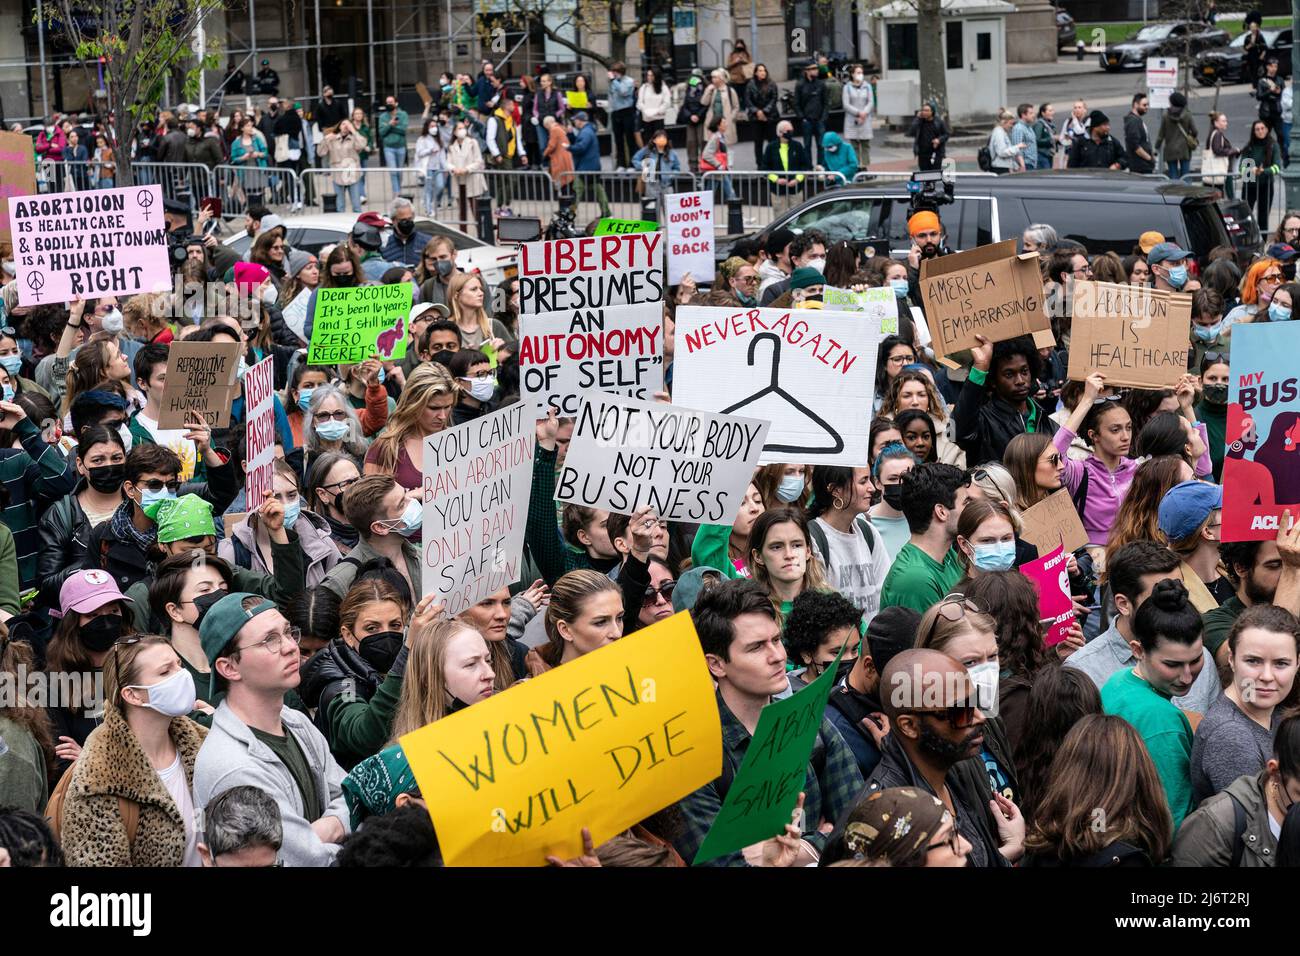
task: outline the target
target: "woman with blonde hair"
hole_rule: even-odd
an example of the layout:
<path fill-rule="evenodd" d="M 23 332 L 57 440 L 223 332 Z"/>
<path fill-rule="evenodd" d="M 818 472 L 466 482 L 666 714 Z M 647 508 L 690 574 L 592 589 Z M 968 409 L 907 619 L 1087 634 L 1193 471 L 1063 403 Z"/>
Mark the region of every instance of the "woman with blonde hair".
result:
<path fill-rule="evenodd" d="M 412 624 L 406 663 L 409 679 L 404 680 L 392 725 L 390 743 L 395 743 L 404 735 L 489 697 L 497 690 L 491 652 L 486 640 L 478 630 L 458 619 L 432 621 L 420 625 Z"/>
<path fill-rule="evenodd" d="M 935 452 L 937 461 L 964 468 L 966 463 L 965 453 L 948 435 L 949 414 L 946 406 L 938 391 L 930 374 L 919 369 L 903 369 L 891 382 L 879 413 L 883 417 L 895 418 L 904 411 L 915 410 L 925 411 L 930 416 L 936 437 Z"/>
<path fill-rule="evenodd" d="M 75 399 L 85 392 L 100 388 L 116 392 L 130 403 L 134 403 L 134 390 L 129 385 L 131 370 L 129 363 L 118 345 L 118 335 L 108 332 L 98 332 L 91 335 L 87 343 L 78 348 L 68 367 L 63 405 L 61 410 L 66 417 Z"/>
<path fill-rule="evenodd" d="M 530 668 L 535 671 L 553 668 L 598 649 L 622 637 L 624 628 L 625 601 L 619 585 L 604 574 L 588 569 L 578 569 L 562 575 L 552 587 L 544 621 L 548 643 L 536 649 L 536 654 L 530 654 Z"/>
<path fill-rule="evenodd" d="M 509 332 L 501 322 L 492 318 L 486 307 L 487 299 L 487 285 L 479 273 L 456 272 L 452 276 L 448 284 L 447 300 L 451 313 L 450 317 L 456 324 L 461 334 L 461 348 L 478 348 L 488 342 L 494 350 L 500 348 L 509 336 Z"/>
<path fill-rule="evenodd" d="M 752 480 L 754 485 L 758 488 L 765 508 L 777 508 L 789 505 L 805 508 L 810 504 L 812 486 L 810 466 L 795 464 L 768 464 L 758 468 Z"/>
<path fill-rule="evenodd" d="M 389 475 L 409 491 L 420 491 L 423 486 L 422 468 L 424 439 L 448 427 L 452 410 L 457 402 L 457 387 L 447 368 L 437 363 L 428 363 L 418 367 L 409 377 L 396 408 L 390 416 L 387 427 L 366 452 L 363 473 Z"/>
<path fill-rule="evenodd" d="M 1114 715 L 1086 714 L 1070 729 L 1053 760 L 1046 789 L 1027 834 L 1025 866 L 1068 867 L 1158 866 L 1169 854 L 1173 832 L 1172 820 L 1157 770 L 1140 735 L 1125 719 Z"/>
<path fill-rule="evenodd" d="M 1125 285 L 1128 281 L 1128 275 L 1120 258 L 1114 251 L 1109 251 L 1094 257 L 1090 263 L 1095 281 L 1101 281 Z"/>
<path fill-rule="evenodd" d="M 192 789 L 195 760 L 207 730 L 186 717 L 196 705 L 196 684 L 168 639 L 153 634 L 118 639 L 104 659 L 104 722 L 90 734 L 74 767 L 62 806 L 61 839 L 68 866 L 201 867 L 199 849 L 198 815 Z"/>

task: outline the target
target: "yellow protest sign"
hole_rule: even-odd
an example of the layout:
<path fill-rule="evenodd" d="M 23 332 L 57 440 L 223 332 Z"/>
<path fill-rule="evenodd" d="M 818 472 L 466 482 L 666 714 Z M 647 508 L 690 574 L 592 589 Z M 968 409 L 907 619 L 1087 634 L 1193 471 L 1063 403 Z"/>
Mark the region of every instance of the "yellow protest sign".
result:
<path fill-rule="evenodd" d="M 428 805 L 447 866 L 540 866 L 548 854 L 570 859 L 581 853 L 581 828 L 588 827 L 596 846 L 716 778 L 721 772 L 721 729 L 714 688 L 689 614 L 683 612 L 402 737 L 400 741 Z"/>

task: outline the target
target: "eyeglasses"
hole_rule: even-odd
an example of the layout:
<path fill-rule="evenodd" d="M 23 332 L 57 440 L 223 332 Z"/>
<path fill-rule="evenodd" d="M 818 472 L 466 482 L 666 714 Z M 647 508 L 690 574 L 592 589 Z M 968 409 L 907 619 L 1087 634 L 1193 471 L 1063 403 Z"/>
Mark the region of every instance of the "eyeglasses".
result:
<path fill-rule="evenodd" d="M 174 494 L 178 493 L 181 485 L 179 480 L 165 481 L 154 479 L 142 482 L 138 482 L 137 486 L 155 493 L 161 491 L 165 488 L 169 491 Z"/>
<path fill-rule="evenodd" d="M 961 704 L 945 708 L 902 710 L 901 714 L 924 715 L 931 716 L 947 722 L 951 726 L 957 729 L 963 729 L 972 726 L 977 708 L 973 705 Z"/>
<path fill-rule="evenodd" d="M 664 581 L 658 588 L 651 586 L 646 588 L 643 597 L 643 607 L 651 607 L 656 603 L 660 595 L 666 603 L 671 603 L 671 598 L 676 586 L 676 582 L 672 580 Z"/>
<path fill-rule="evenodd" d="M 301 629 L 295 626 L 290 626 L 282 632 L 273 632 L 260 641 L 235 649 L 240 651 L 247 650 L 263 646 L 274 655 L 281 653 L 284 640 L 289 640 L 295 646 L 300 645 L 302 637 Z"/>
<path fill-rule="evenodd" d="M 947 595 L 937 606 L 937 612 L 927 632 L 926 639 L 920 646 L 927 644 L 937 630 L 939 619 L 942 618 L 950 622 L 955 622 L 964 618 L 968 610 L 975 613 L 982 613 L 982 609 L 963 594 L 958 592 L 954 592 Z"/>
<path fill-rule="evenodd" d="M 314 414 L 314 421 L 322 424 L 331 420 L 342 422 L 347 421 L 349 417 L 347 412 L 343 410 L 337 410 L 333 412 L 318 412 Z"/>
<path fill-rule="evenodd" d="M 968 487 L 973 483 L 989 479 L 989 474 L 984 468 L 977 468 L 968 471 L 964 485 Z"/>
<path fill-rule="evenodd" d="M 353 484 L 360 480 L 359 478 L 350 478 L 335 482 L 321 485 L 320 488 L 331 489 L 340 489 L 335 493 L 340 493 L 345 490 Z"/>
<path fill-rule="evenodd" d="M 893 365 L 902 365 L 916 361 L 914 355 L 901 355 L 899 356 L 892 356 L 887 359 L 888 364 Z"/>
<path fill-rule="evenodd" d="M 1283 274 L 1270 272 L 1271 273 L 1266 274 L 1261 277 L 1261 281 L 1266 281 L 1281 282 L 1283 278 Z"/>
<path fill-rule="evenodd" d="M 950 850 L 956 855 L 961 855 L 960 850 L 960 844 L 961 836 L 960 832 L 954 823 L 951 827 L 947 838 L 935 842 L 927 846 L 927 852 L 940 849 L 946 848 Z M 944 822 L 952 822 L 948 814 L 945 813 Z"/>
<path fill-rule="evenodd" d="M 736 276 L 736 281 L 746 284 L 755 284 L 759 282 L 759 278 L 756 274 L 751 276 Z"/>

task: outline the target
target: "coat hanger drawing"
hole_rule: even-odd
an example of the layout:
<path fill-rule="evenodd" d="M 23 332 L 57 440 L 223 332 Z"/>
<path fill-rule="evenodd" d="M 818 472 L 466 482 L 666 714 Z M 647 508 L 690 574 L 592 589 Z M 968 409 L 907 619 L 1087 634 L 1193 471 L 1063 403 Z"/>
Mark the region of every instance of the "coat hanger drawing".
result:
<path fill-rule="evenodd" d="M 769 394 L 774 393 L 818 426 L 831 440 L 831 444 L 824 447 L 776 444 L 765 444 L 766 451 L 832 454 L 842 451 L 845 447 L 844 439 L 831 425 L 780 386 L 779 377 L 781 342 L 777 334 L 766 332 L 757 335 L 752 339 L 748 351 L 748 366 L 754 366 L 756 349 L 760 341 L 770 340 L 772 344 L 770 383 L 754 394 L 722 410 L 723 414 L 735 413 Z"/>

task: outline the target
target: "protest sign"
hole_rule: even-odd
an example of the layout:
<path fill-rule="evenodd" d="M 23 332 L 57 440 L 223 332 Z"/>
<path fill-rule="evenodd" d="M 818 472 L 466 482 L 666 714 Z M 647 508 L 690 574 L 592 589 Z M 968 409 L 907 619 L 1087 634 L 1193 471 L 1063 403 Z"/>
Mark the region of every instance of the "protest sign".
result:
<path fill-rule="evenodd" d="M 1041 555 L 1062 542 L 1066 551 L 1072 553 L 1088 544 L 1088 537 L 1068 490 L 1064 488 L 1053 493 L 1021 513 L 1022 528 L 1020 536 L 1023 540 L 1037 547 Z"/>
<path fill-rule="evenodd" d="M 1070 593 L 1067 563 L 1070 555 L 1059 541 L 1056 547 L 1044 556 L 1019 566 L 1019 571 L 1033 582 L 1038 593 L 1040 623 L 1048 625 L 1045 634 L 1045 645 L 1051 647 L 1066 639 L 1074 622 L 1073 602 Z"/>
<path fill-rule="evenodd" d="M 120 297 L 171 287 L 170 262 L 161 188 L 157 185 L 136 187 L 13 197 L 8 202 L 19 286 L 19 304 L 25 306 L 69 302 L 76 298 Z"/>
<path fill-rule="evenodd" d="M 1290 511 L 1292 523 L 1300 516 L 1300 384 L 1296 369 L 1296 356 L 1300 354 L 1300 323 L 1282 322 L 1278 323 L 1240 323 L 1232 329 L 1231 371 L 1225 434 L 1226 448 L 1222 473 L 1223 501 L 1221 541 L 1274 540 L 1284 511 Z"/>
<path fill-rule="evenodd" d="M 649 400 L 663 386 L 663 310 L 660 302 L 589 310 L 521 316 L 519 352 L 521 398 L 533 406 L 536 418 L 545 418 L 550 409 L 567 418 L 576 415 L 584 395 L 599 391 Z"/>
<path fill-rule="evenodd" d="M 242 347 L 239 343 L 213 343 L 176 340 L 169 347 L 166 384 L 162 395 L 158 426 L 162 429 L 186 428 L 187 420 L 195 413 L 201 415 L 210 427 L 226 427 L 229 423 L 232 403 L 239 393 L 238 369 Z"/>
<path fill-rule="evenodd" d="M 873 323 L 878 323 L 882 335 L 898 334 L 898 300 L 890 287 L 872 288 L 857 292 L 825 285 L 823 289 L 823 304 L 825 308 L 835 311 L 866 313 Z"/>
<path fill-rule="evenodd" d="M 635 220 L 626 220 L 607 218 L 601 218 L 593 235 L 597 236 L 612 235 L 622 235 L 646 232 L 656 232 L 659 228 L 659 224 L 655 222 Z"/>
<path fill-rule="evenodd" d="M 689 614 L 684 611 L 403 736 L 400 742 L 422 792 L 426 795 L 442 853 L 447 866 L 542 866 L 548 854 L 571 859 L 581 854 L 580 830 L 587 827 L 596 846 L 716 778 L 721 770 L 721 728 L 713 684 Z"/>
<path fill-rule="evenodd" d="M 736 516 L 756 466 L 769 425 L 764 421 L 697 412 L 671 405 L 596 395 L 587 398 L 578 414 L 565 462 L 557 478 L 555 500 L 628 515 L 645 506 L 651 506 L 663 520 L 729 525 Z"/>
<path fill-rule="evenodd" d="M 386 361 L 405 358 L 409 334 L 408 319 L 412 304 L 413 288 L 409 282 L 389 285 L 322 289 L 316 291 L 308 365 L 357 364 L 375 356 Z"/>
<path fill-rule="evenodd" d="M 664 292 L 663 269 L 663 232 L 648 232 L 629 235 L 612 235 L 527 243 L 520 246 L 519 275 L 520 315 L 606 308 L 616 305 L 662 302 Z"/>
<path fill-rule="evenodd" d="M 1068 377 L 1080 381 L 1095 372 L 1103 373 L 1107 385 L 1153 388 L 1175 387 L 1187 372 L 1191 316 L 1191 295 L 1166 292 L 1133 285 L 1075 280 L 1073 285 L 1072 330 L 1069 354 Z"/>
<path fill-rule="evenodd" d="M 712 189 L 698 192 L 666 193 L 663 197 L 667 227 L 668 252 L 667 257 L 669 286 L 679 284 L 688 272 L 698 283 L 712 283 L 716 276 L 716 267 L 714 241 L 714 210 Z"/>
<path fill-rule="evenodd" d="M 921 263 L 919 283 L 925 312 L 934 335 L 936 355 L 947 355 L 977 346 L 976 335 L 980 335 L 992 342 L 1003 341 L 1051 327 L 1045 307 L 1039 260 L 1036 253 L 1016 255 L 1014 239 L 1001 242 L 945 256 L 925 260 Z"/>
<path fill-rule="evenodd" d="M 34 194 L 37 190 L 32 138 L 23 133 L 0 132 L 0 242 L 12 242 L 12 236 L 9 207 L 9 198 Z"/>
<path fill-rule="evenodd" d="M 264 493 L 273 490 L 273 471 L 275 436 L 274 395 L 274 356 L 269 356 L 248 369 L 244 379 L 246 418 L 246 460 L 245 499 L 249 509 L 258 507 L 264 499 Z"/>
<path fill-rule="evenodd" d="M 456 615 L 493 592 L 519 580 L 535 447 L 535 422 L 523 403 L 516 403 L 498 411 L 425 437 L 423 456 L 422 592 L 438 594 L 447 606 L 447 614 Z"/>
<path fill-rule="evenodd" d="M 866 466 L 869 455 L 869 415 L 861 410 L 872 406 L 877 354 L 882 333 L 859 313 L 804 309 L 734 309 L 684 306 L 677 308 L 673 398 L 677 405 L 702 411 L 740 415 L 772 422 L 760 461 Z"/>
<path fill-rule="evenodd" d="M 800 792 L 804 790 L 808 766 L 844 649 L 843 645 L 833 663 L 812 683 L 787 699 L 775 700 L 763 707 L 742 764 L 727 790 L 726 796 L 691 865 L 698 865 L 785 833 Z M 815 830 L 818 821 L 810 821 L 805 830 Z"/>

